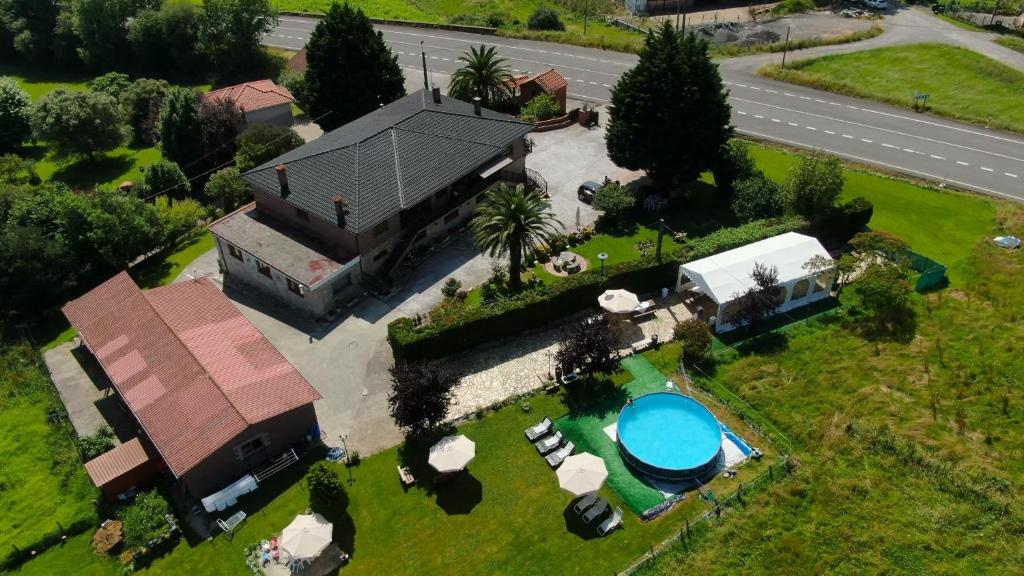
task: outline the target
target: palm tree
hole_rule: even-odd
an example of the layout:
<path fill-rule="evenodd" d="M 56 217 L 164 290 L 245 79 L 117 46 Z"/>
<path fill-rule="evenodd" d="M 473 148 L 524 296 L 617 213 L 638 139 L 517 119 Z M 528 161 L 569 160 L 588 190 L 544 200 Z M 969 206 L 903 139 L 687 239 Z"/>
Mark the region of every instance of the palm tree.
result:
<path fill-rule="evenodd" d="M 560 223 L 552 212 L 547 211 L 549 204 L 534 191 L 526 191 L 522 185 L 511 187 L 502 185 L 487 193 L 487 201 L 477 209 L 470 226 L 477 247 L 492 257 L 501 257 L 508 253 L 510 258 L 509 275 L 511 288 L 517 291 L 521 288 L 521 272 L 523 255 L 533 256 L 536 243 L 548 241 L 559 232 Z"/>
<path fill-rule="evenodd" d="M 484 106 L 507 99 L 511 96 L 513 80 L 509 67 L 505 64 L 507 60 L 496 55 L 495 48 L 481 45 L 479 49 L 471 46 L 470 52 L 465 53 L 457 59 L 464 63 L 451 77 L 449 88 L 449 95 L 460 100 L 468 101 L 475 97 L 480 97 Z"/>

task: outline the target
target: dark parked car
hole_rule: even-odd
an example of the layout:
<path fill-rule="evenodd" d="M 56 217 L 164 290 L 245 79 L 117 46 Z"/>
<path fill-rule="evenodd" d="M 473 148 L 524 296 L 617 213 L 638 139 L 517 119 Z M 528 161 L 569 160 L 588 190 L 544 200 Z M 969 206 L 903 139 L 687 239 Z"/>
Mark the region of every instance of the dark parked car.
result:
<path fill-rule="evenodd" d="M 577 195 L 579 200 L 588 204 L 592 201 L 595 194 L 603 185 L 593 181 L 586 181 L 578 187 Z"/>

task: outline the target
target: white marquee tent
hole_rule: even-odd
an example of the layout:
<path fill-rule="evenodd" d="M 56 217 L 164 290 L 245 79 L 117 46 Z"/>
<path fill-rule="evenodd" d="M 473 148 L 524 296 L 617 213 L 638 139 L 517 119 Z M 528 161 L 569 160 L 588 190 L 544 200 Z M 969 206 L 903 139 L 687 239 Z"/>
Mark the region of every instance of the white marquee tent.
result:
<path fill-rule="evenodd" d="M 691 291 L 703 293 L 717 304 L 717 310 L 709 311 L 714 313 L 716 331 L 728 331 L 737 327 L 728 322 L 728 304 L 756 285 L 751 277 L 755 263 L 777 268 L 780 289 L 785 291 L 783 303 L 776 312 L 787 311 L 829 297 L 834 277 L 829 271 L 816 277 L 803 267 L 814 255 L 829 258 L 829 254 L 816 238 L 793 232 L 789 232 L 705 258 L 681 265 L 677 281 L 677 292 Z"/>

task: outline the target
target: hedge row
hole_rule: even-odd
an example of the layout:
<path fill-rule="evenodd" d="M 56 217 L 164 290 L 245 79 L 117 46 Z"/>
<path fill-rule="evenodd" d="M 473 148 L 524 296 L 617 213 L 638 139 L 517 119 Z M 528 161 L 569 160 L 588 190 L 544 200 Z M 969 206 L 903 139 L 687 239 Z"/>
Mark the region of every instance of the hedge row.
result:
<path fill-rule="evenodd" d="M 724 229 L 704 237 L 689 241 L 667 253 L 661 264 L 650 256 L 607 266 L 604 275 L 592 269 L 522 293 L 487 306 L 467 309 L 461 314 L 431 319 L 418 326 L 412 318 L 399 318 L 388 325 L 388 336 L 396 359 L 414 360 L 449 355 L 479 344 L 519 334 L 565 316 L 594 306 L 599 294 L 608 289 L 626 289 L 639 294 L 674 285 L 679 264 L 727 250 L 783 233 L 807 228 L 806 220 L 792 217 L 753 222 L 734 228 Z"/>

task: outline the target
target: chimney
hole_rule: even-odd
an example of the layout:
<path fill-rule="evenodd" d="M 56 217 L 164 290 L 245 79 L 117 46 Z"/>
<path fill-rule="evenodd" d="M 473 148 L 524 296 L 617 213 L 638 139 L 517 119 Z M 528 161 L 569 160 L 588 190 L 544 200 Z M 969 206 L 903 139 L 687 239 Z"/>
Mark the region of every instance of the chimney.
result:
<path fill-rule="evenodd" d="M 482 101 L 480 97 L 474 97 L 473 99 L 474 111 L 475 115 L 480 116 L 482 115 L 481 106 Z"/>
<path fill-rule="evenodd" d="M 431 90 L 433 102 L 438 105 L 442 104 L 441 103 L 441 92 L 440 88 L 435 86 Z"/>
<path fill-rule="evenodd" d="M 347 205 L 344 198 L 341 194 L 334 194 L 333 201 L 335 208 L 338 225 L 342 229 L 345 225 L 345 218 L 348 212 Z"/>
<path fill-rule="evenodd" d="M 290 191 L 289 188 L 287 169 L 285 164 L 280 164 L 275 167 L 279 183 L 281 199 L 287 197 Z"/>

